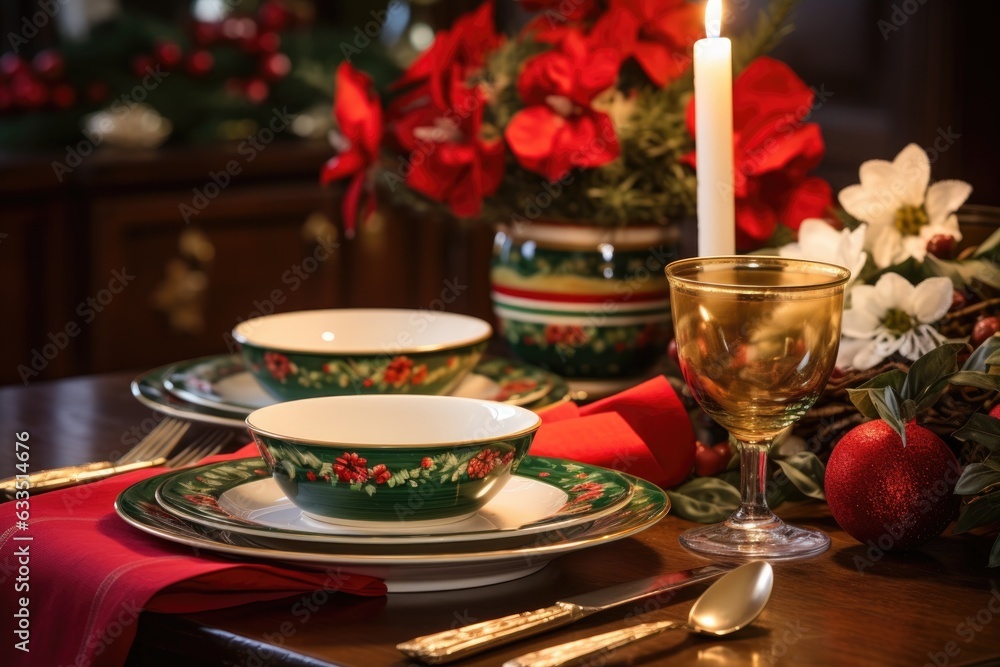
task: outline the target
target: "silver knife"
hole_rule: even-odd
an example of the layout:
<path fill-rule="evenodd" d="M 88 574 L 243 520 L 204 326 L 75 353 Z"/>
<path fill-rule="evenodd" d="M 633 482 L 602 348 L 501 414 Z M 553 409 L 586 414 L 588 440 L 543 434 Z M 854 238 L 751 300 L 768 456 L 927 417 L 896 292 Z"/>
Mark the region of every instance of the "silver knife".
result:
<path fill-rule="evenodd" d="M 706 566 L 659 575 L 613 586 L 560 600 L 551 606 L 532 611 L 524 612 L 420 637 L 399 644 L 395 647 L 404 654 L 430 664 L 441 664 L 531 635 L 570 623 L 600 611 L 720 576 L 734 568 L 732 564 L 714 564 Z"/>

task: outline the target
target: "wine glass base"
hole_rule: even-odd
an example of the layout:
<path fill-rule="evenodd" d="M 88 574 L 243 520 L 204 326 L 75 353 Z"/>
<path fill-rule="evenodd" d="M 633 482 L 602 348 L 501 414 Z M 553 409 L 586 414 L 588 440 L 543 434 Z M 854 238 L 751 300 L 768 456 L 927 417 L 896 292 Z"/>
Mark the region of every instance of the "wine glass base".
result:
<path fill-rule="evenodd" d="M 797 527 L 777 520 L 765 527 L 739 527 L 727 522 L 689 530 L 679 537 L 680 544 L 691 551 L 708 555 L 735 558 L 768 559 L 773 560 L 804 558 L 819 555 L 830 547 L 830 538 L 824 532 Z"/>

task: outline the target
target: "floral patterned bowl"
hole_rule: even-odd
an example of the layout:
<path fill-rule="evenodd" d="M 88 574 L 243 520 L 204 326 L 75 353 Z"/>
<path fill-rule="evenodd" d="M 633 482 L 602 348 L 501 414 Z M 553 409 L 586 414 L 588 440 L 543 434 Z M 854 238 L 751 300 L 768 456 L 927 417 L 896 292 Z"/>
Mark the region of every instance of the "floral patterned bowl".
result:
<path fill-rule="evenodd" d="M 332 309 L 283 313 L 251 319 L 237 325 L 232 332 L 251 373 L 269 393 L 282 401 L 322 396 L 366 394 L 448 394 L 476 366 L 492 334 L 492 327 L 486 321 L 469 316 L 437 311 L 394 309 Z"/>
<path fill-rule="evenodd" d="M 280 403 L 253 411 L 245 421 L 274 479 L 288 499 L 314 519 L 393 530 L 404 523 L 408 527 L 457 521 L 476 512 L 506 484 L 524 457 L 540 423 L 540 417 L 524 408 L 491 401 L 456 397 L 383 395 L 326 397 Z"/>

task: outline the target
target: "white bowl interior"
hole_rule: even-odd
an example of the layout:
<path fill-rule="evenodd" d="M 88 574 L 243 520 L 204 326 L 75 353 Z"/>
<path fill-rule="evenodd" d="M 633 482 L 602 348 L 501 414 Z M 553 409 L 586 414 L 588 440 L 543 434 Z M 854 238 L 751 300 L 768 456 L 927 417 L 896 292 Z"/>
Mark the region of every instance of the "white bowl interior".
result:
<path fill-rule="evenodd" d="M 362 446 L 435 445 L 486 441 L 510 436 L 537 426 L 541 420 L 536 414 L 524 408 L 487 400 L 442 396 L 369 395 L 312 398 L 281 403 L 258 409 L 247 416 L 246 423 L 252 429 L 286 439 L 336 446 L 351 444 Z"/>
<path fill-rule="evenodd" d="M 255 318 L 241 323 L 233 329 L 233 336 L 239 343 L 249 343 L 258 347 L 297 352 L 339 354 L 395 354 L 457 347 L 489 339 L 493 329 L 488 322 L 471 316 L 428 310 L 384 309 L 328 309 L 284 313 Z"/>

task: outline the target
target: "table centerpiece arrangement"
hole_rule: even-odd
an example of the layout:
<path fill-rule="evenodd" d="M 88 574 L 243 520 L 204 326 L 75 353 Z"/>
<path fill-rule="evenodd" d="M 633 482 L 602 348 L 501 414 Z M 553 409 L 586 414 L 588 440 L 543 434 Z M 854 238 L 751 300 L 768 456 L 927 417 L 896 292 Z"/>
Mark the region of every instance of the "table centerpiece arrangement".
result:
<path fill-rule="evenodd" d="M 496 322 L 511 350 L 523 360 L 572 379 L 632 383 L 647 374 L 662 355 L 671 334 L 664 266 L 681 255 L 681 227 L 694 214 L 696 184 L 692 60 L 692 44 L 704 34 L 703 6 L 683 1 L 616 0 L 573 4 L 569 11 L 560 2 L 525 0 L 522 7 L 537 12 L 515 36 L 497 33 L 490 1 L 438 33 L 433 43 L 380 97 L 368 76 L 346 62 L 338 69 L 335 85 L 335 155 L 322 171 L 323 182 L 345 181 L 344 216 L 348 228 L 375 210 L 374 196 L 497 226 L 490 276 Z M 738 129 L 735 145 L 737 243 L 745 251 L 774 239 L 790 239 L 802 219 L 822 214 L 832 202 L 830 186 L 809 174 L 826 150 L 817 125 L 805 122 L 815 96 L 787 65 L 764 55 L 783 36 L 795 1 L 774 0 L 752 30 L 735 38 L 733 102 Z"/>

